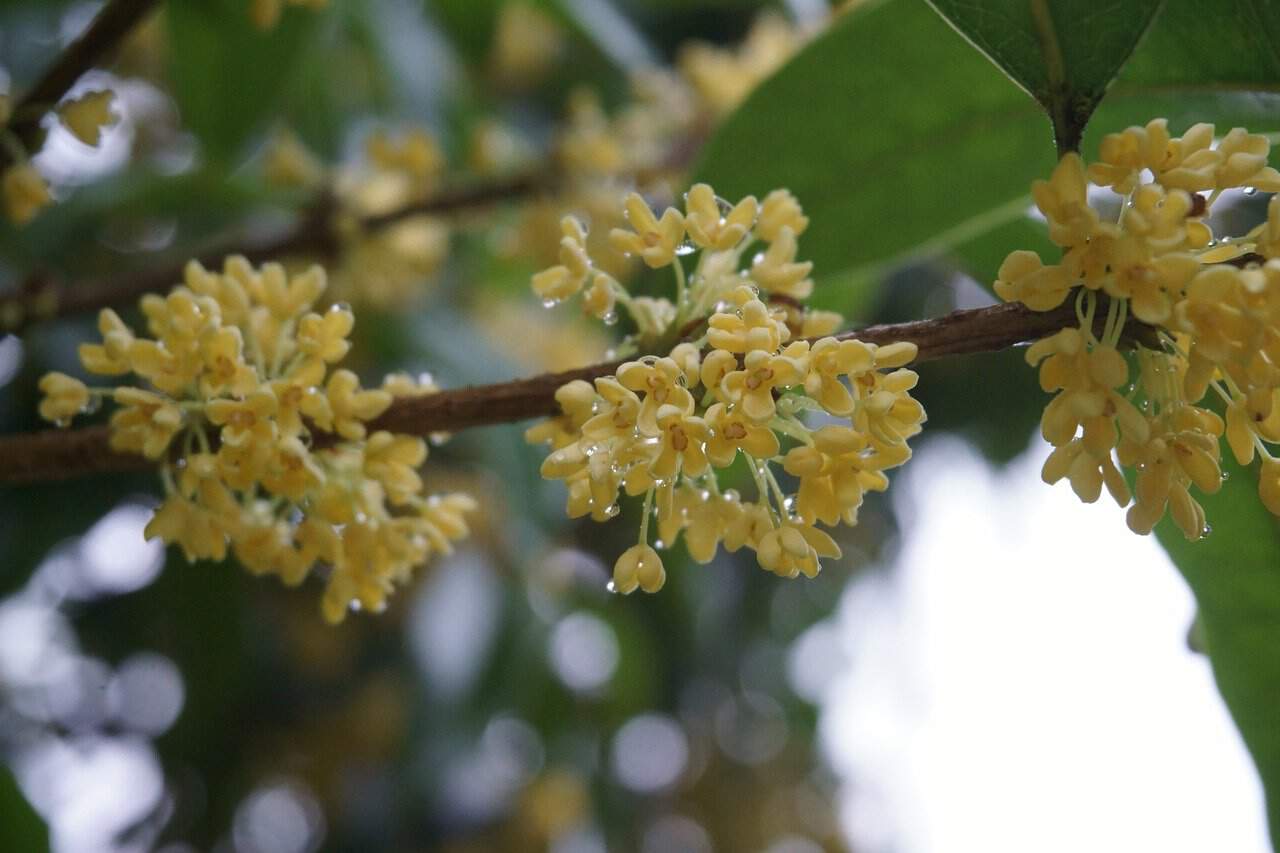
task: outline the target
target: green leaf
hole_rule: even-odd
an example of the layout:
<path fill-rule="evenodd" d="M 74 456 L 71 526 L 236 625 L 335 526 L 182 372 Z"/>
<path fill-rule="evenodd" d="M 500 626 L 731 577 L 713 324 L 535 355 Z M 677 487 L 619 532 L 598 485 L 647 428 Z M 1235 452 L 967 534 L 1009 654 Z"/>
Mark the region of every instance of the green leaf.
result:
<path fill-rule="evenodd" d="M 762 86 L 723 124 L 704 149 L 696 174 L 728 198 L 786 187 L 797 195 L 812 220 L 800 243 L 820 279 L 814 303 L 855 313 L 867 306 L 876 273 L 906 255 L 943 251 L 1022 216 L 1031 180 L 1051 170 L 1054 160 L 1049 127 L 1039 107 L 921 2 L 888 2 L 862 7 L 844 16 Z M 841 280 L 843 293 L 822 285 Z M 902 51 L 907 43 L 922 46 L 920 50 Z"/>
<path fill-rule="evenodd" d="M 1201 500 L 1213 530 L 1209 537 L 1190 543 L 1168 518 L 1156 528 L 1157 536 L 1191 587 L 1199 608 L 1198 618 L 1217 684 L 1254 760 L 1264 784 L 1272 842 L 1280 838 L 1280 525 L 1261 503 L 1256 490 L 1256 463 L 1251 470 L 1224 458 L 1223 471 L 1230 475 L 1219 493 Z"/>
<path fill-rule="evenodd" d="M 1161 0 L 1129 0 L 1104 4 L 1093 0 L 990 0 L 979 5 L 965 0 L 928 0 L 959 31 L 1041 104 L 1052 120 L 1060 151 L 1077 150 L 1088 119 L 1159 9 Z"/>
<path fill-rule="evenodd" d="M 1042 227 L 1026 217 L 1031 181 L 1048 176 L 1054 161 L 1051 129 L 1040 107 L 923 3 L 888 0 L 865 5 L 842 17 L 751 95 L 708 141 L 695 174 L 727 198 L 786 186 L 798 196 L 812 220 L 800 250 L 816 264 L 816 304 L 855 313 L 871 304 L 872 286 L 881 273 L 909 259 L 954 254 L 977 280 L 989 286 L 1003 257 L 1015 248 L 1049 249 Z M 1178 132 L 1194 121 L 1243 124 L 1256 131 L 1280 131 L 1280 35 L 1270 38 L 1280 23 L 1259 11 L 1255 0 L 1227 0 L 1210 16 L 1193 0 L 1169 0 L 1095 111 L 1083 149 L 1090 155 L 1101 135 L 1165 114 Z M 1065 43 L 1078 44 L 1077 25 L 1087 32 L 1100 25 L 1085 14 L 1058 28 Z M 900 50 L 904 43 L 920 46 L 918 50 Z"/>
<path fill-rule="evenodd" d="M 19 788 L 11 772 L 0 764 L 0 845 L 4 849 L 34 851 L 49 849 L 48 831 L 45 823 L 33 809 Z"/>
<path fill-rule="evenodd" d="M 248 4 L 241 0 L 207 0 L 203 2 L 169 2 L 165 8 L 170 42 L 169 72 L 184 124 L 198 136 L 207 154 L 214 160 L 228 162 L 240 154 L 249 136 L 264 125 L 274 113 L 311 39 L 321 28 L 326 11 L 287 7 L 278 25 L 268 33 L 257 30 L 249 19 Z"/>

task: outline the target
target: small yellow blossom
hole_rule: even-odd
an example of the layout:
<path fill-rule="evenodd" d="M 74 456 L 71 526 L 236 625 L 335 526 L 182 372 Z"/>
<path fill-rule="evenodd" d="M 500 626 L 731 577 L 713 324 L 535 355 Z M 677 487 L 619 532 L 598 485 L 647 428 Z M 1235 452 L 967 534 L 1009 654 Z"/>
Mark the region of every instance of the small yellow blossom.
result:
<path fill-rule="evenodd" d="M 806 300 L 813 292 L 813 281 L 808 277 L 813 267 L 812 262 L 796 262 L 797 243 L 795 232 L 788 226 L 783 226 L 769 249 L 754 261 L 751 268 L 751 277 L 764 290 L 796 300 Z"/>
<path fill-rule="evenodd" d="M 19 226 L 27 224 L 45 207 L 53 202 L 47 183 L 37 170 L 29 163 L 21 163 L 10 167 L 5 171 L 2 180 L 5 211 L 10 221 Z"/>
<path fill-rule="evenodd" d="M 95 148 L 100 142 L 102 128 L 111 124 L 117 119 L 111 109 L 115 95 L 111 90 L 89 91 L 79 97 L 60 103 L 56 110 L 58 116 L 63 125 L 82 143 Z"/>
<path fill-rule="evenodd" d="M 789 229 L 793 236 L 797 237 L 805 232 L 809 224 L 809 218 L 803 214 L 802 207 L 794 195 L 784 188 L 769 193 L 762 201 L 755 229 L 757 235 L 763 240 L 772 243 L 780 239 L 784 229 Z"/>
<path fill-rule="evenodd" d="M 735 205 L 724 205 L 728 210 L 722 210 L 721 202 L 708 184 L 695 184 L 686 195 L 686 221 L 689 237 L 697 244 L 705 248 L 720 250 L 732 249 L 742 241 L 754 226 L 758 209 L 758 203 L 754 196 L 748 196 Z"/>
<path fill-rule="evenodd" d="M 591 261 L 586 252 L 585 244 L 587 237 L 586 230 L 575 217 L 567 216 L 561 220 L 560 264 L 536 274 L 532 280 L 532 289 L 547 303 L 555 303 L 571 297 L 582 288 L 591 270 Z"/>
<path fill-rule="evenodd" d="M 263 174 L 268 182 L 281 187 L 302 188 L 313 188 L 324 179 L 324 168 L 316 157 L 295 134 L 285 129 L 276 129 L 268 143 L 263 160 Z"/>
<path fill-rule="evenodd" d="M 628 195 L 625 202 L 625 211 L 632 231 L 617 228 L 610 231 L 610 239 L 615 249 L 625 254 L 639 256 L 650 268 L 661 268 L 673 262 L 685 234 L 685 217 L 675 208 L 667 208 L 659 219 L 640 195 L 633 192 Z"/>
<path fill-rule="evenodd" d="M 42 377 L 39 383 L 39 388 L 44 397 L 39 406 L 39 413 L 42 418 L 62 426 L 67 425 L 74 416 L 84 411 L 89 404 L 90 392 L 86 385 L 79 380 L 60 372 L 51 372 Z"/>
<path fill-rule="evenodd" d="M 613 574 L 613 585 L 618 593 L 628 594 L 639 588 L 646 592 L 657 592 L 665 584 L 665 572 L 661 558 L 650 545 L 640 544 L 631 547 L 621 554 L 615 564 Z"/>

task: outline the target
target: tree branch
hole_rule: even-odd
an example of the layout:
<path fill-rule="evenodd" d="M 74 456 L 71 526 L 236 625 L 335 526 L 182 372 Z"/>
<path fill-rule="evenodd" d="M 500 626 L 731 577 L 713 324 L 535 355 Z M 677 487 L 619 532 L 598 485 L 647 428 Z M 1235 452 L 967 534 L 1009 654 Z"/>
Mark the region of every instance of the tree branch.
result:
<path fill-rule="evenodd" d="M 613 362 L 491 385 L 448 390 L 424 397 L 399 399 L 381 416 L 369 424 L 370 429 L 422 436 L 557 414 L 554 392 L 563 384 L 576 379 L 590 380 L 614 372 L 620 362 Z M 1049 312 L 1034 312 L 1016 303 L 958 311 L 936 319 L 865 327 L 839 336 L 879 344 L 905 340 L 919 347 L 918 362 L 960 355 L 995 351 L 1040 338 L 1078 322 L 1071 304 Z M 70 430 L 52 430 L 0 437 L 0 484 L 64 480 L 86 475 L 140 469 L 156 464 L 136 455 L 116 453 L 109 448 L 107 427 L 96 426 Z"/>
<path fill-rule="evenodd" d="M 182 281 L 186 257 L 113 279 L 91 280 L 68 284 L 53 280 L 47 273 L 32 274 L 13 292 L 0 296 L 0 333 L 18 333 L 38 322 L 129 304 L 147 293 L 164 291 Z M 336 256 L 340 247 L 333 221 L 335 202 L 327 193 L 322 195 L 304 211 L 295 224 L 278 233 L 247 240 L 237 236 L 198 254 L 197 261 L 209 268 L 220 268 L 224 258 L 238 253 L 256 264 L 296 254 L 313 254 L 325 259 Z M 448 215 L 477 210 L 500 202 L 527 197 L 554 187 L 556 177 L 549 173 L 529 173 L 490 182 L 464 185 L 441 191 L 424 200 L 361 220 L 361 226 L 367 232 L 389 227 L 417 215 Z"/>
<path fill-rule="evenodd" d="M 158 0 L 110 0 L 92 21 L 86 30 L 65 49 L 45 73 L 14 106 L 8 130 L 14 133 L 29 153 L 36 150 L 42 142 L 42 119 L 67 92 L 83 74 L 101 61 L 132 29 L 141 19 L 157 5 Z M 0 173 L 10 165 L 11 159 L 7 150 L 0 149 Z"/>

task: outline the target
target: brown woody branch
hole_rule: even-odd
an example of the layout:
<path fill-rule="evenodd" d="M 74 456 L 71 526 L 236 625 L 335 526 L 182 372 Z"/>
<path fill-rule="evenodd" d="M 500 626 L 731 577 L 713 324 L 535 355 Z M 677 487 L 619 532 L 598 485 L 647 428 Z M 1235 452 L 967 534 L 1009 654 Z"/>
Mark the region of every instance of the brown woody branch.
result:
<path fill-rule="evenodd" d="M 42 145 L 43 130 L 41 123 L 44 117 L 84 73 L 100 62 L 116 47 L 138 22 L 158 4 L 158 0 L 110 0 L 92 21 L 86 30 L 59 55 L 53 64 L 13 107 L 13 117 L 8 126 L 28 152 L 34 152 Z M 10 165 L 11 158 L 8 150 L 0 150 L 0 172 Z"/>
<path fill-rule="evenodd" d="M 491 385 L 460 388 L 418 398 L 399 399 L 369 427 L 422 437 L 436 432 L 453 432 L 472 427 L 508 423 L 557 413 L 554 393 L 561 385 L 576 379 L 588 380 L 615 372 L 618 361 Z M 841 335 L 877 344 L 908 340 L 919 347 L 918 362 L 953 356 L 995 351 L 1045 336 L 1077 322 L 1070 305 L 1048 312 L 1036 313 L 1016 303 L 959 311 L 931 320 L 871 326 Z M 0 484 L 63 480 L 85 475 L 140 469 L 153 464 L 138 456 L 114 452 L 109 448 L 107 428 L 99 426 L 70 430 L 52 430 L 0 437 Z"/>
<path fill-rule="evenodd" d="M 32 274 L 15 291 L 0 297 L 0 333 L 17 333 L 34 323 L 129 304 L 146 293 L 165 291 L 181 281 L 186 258 L 111 279 L 80 281 L 72 284 L 58 282 L 46 274 Z M 198 254 L 197 260 L 208 268 L 220 268 L 224 258 L 235 253 L 247 257 L 253 264 L 304 254 L 326 259 L 337 255 L 341 244 L 334 224 L 335 204 L 331 196 L 323 194 L 291 226 L 273 234 L 247 239 L 238 236 Z M 417 215 L 453 215 L 476 210 L 553 188 L 555 176 L 549 173 L 530 173 L 499 180 L 455 187 L 433 194 L 430 198 L 363 219 L 359 227 L 368 232 L 388 227 Z"/>

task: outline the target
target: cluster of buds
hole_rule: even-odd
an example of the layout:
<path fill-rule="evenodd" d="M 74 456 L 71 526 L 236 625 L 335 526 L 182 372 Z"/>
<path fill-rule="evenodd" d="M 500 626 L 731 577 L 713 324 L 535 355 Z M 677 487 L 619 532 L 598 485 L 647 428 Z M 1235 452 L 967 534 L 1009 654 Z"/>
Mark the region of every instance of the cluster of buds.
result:
<path fill-rule="evenodd" d="M 666 577 L 657 549 L 674 543 L 683 531 L 690 556 L 703 563 L 713 558 L 722 542 L 727 550 L 753 549 L 762 567 L 783 577 L 815 576 L 821 557 L 839 557 L 840 547 L 818 525 L 854 524 L 865 493 L 888 488 L 887 471 L 909 460 L 908 439 L 919 432 L 926 414 L 910 393 L 918 377 L 904 366 L 917 355 L 914 343 L 880 346 L 830 334 L 841 321 L 837 314 L 804 311 L 799 303 L 812 292 L 811 263 L 796 261 L 797 236 L 808 223 L 791 193 L 776 190 L 761 204 L 750 196 L 732 205 L 716 197 L 710 186 L 698 185 L 689 192 L 685 212 L 669 208 L 658 217 L 634 194 L 626 202 L 632 230 L 614 230 L 613 242 L 655 268 L 674 267 L 675 300 L 632 297 L 609 275 L 594 269 L 575 220 L 566 218 L 562 263 L 533 277 L 534 291 L 551 302 L 584 291 L 586 309 L 606 319 L 618 304 L 630 313 L 637 329 L 622 345 L 633 351 L 651 346 L 669 354 L 625 361 L 614 375 L 566 384 L 555 395 L 563 413 L 528 430 L 528 440 L 552 445 L 541 474 L 567 483 L 569 516 L 605 521 L 619 514 L 618 494 L 644 498 L 638 543 L 617 558 L 611 589 L 657 591 Z M 741 458 L 754 483 L 757 499 L 745 502 L 735 490 L 721 488 L 720 476 Z M 740 270 L 742 255 L 762 241 L 769 245 Z M 700 251 L 693 273 L 686 276 L 681 257 Z M 661 346 L 673 335 L 698 339 Z M 650 545 L 651 518 L 656 519 L 657 540 Z"/>
<path fill-rule="evenodd" d="M 0 140 L 9 152 L 14 162 L 0 178 L 0 189 L 7 218 L 16 226 L 26 225 L 53 201 L 48 184 L 29 159 L 16 135 L 6 126 L 10 119 L 10 108 L 7 96 L 0 96 Z M 63 127 L 85 146 L 96 147 L 100 142 L 103 128 L 114 123 L 116 118 L 112 110 L 114 95 L 110 90 L 94 90 L 64 101 L 58 105 L 54 111 Z"/>
<path fill-rule="evenodd" d="M 165 296 L 147 295 L 140 304 L 152 337 L 138 336 L 109 308 L 99 315 L 102 344 L 81 344 L 79 358 L 87 372 L 105 376 L 136 375 L 146 386 L 91 387 L 63 373 L 50 373 L 41 379 L 41 416 L 61 426 L 109 398 L 118 406 L 109 421 L 111 447 L 159 461 L 166 497 L 145 530 L 147 535 L 181 547 L 188 560 L 225 558 L 229 549 L 251 573 L 278 575 L 285 584 L 299 584 L 319 563 L 329 567 L 322 608 L 327 619 L 338 623 L 349 609 L 382 610 L 389 592 L 432 554 L 450 552 L 452 543 L 468 534 L 464 515 L 476 507 L 467 495 L 425 496 L 418 472 L 428 452 L 421 438 L 366 429 L 398 397 L 434 393 L 434 385 L 394 373 L 379 389 L 363 390 L 354 372 L 336 367 L 347 353 L 355 316 L 344 304 L 313 312 L 327 284 L 319 266 L 292 277 L 274 263 L 255 270 L 244 258 L 232 257 L 218 274 L 190 262 L 183 283 Z"/>
<path fill-rule="evenodd" d="M 1026 357 L 1039 368 L 1042 388 L 1058 392 L 1042 416 L 1042 434 L 1054 447 L 1042 471 L 1047 483 L 1067 478 L 1082 501 L 1095 501 L 1104 485 L 1119 505 L 1128 506 L 1127 523 L 1137 533 L 1148 534 L 1167 512 L 1189 540 L 1208 533 L 1205 511 L 1190 489 L 1209 495 L 1221 488 L 1221 437 L 1243 466 L 1262 456 L 1260 495 L 1269 510 L 1280 516 L 1280 464 L 1265 446 L 1280 441 L 1280 197 L 1272 198 L 1266 222 L 1239 238 L 1216 240 L 1205 219 L 1225 190 L 1280 192 L 1280 173 L 1268 165 L 1269 141 L 1237 127 L 1214 144 L 1214 126 L 1198 123 L 1180 137 L 1172 137 L 1163 118 L 1103 138 L 1099 161 L 1086 168 L 1078 154 L 1064 155 L 1048 181 L 1036 181 L 1031 192 L 1047 220 L 1050 239 L 1064 250 L 1060 263 L 1045 265 L 1033 251 L 1014 251 L 1003 263 L 994 287 L 1003 298 L 1042 311 L 1058 307 L 1074 292 L 1079 327 L 1066 329 L 1031 346 Z M 1088 200 L 1089 183 L 1110 189 L 1124 199 L 1117 220 L 1106 222 Z M 1119 348 L 1130 313 L 1149 328 L 1145 340 L 1133 341 L 1129 359 Z M 1210 389 L 1225 402 L 1226 419 L 1202 404 Z M 1133 493 L 1119 467 L 1135 471 Z M 1098 335 L 1099 309 L 1107 309 Z"/>
<path fill-rule="evenodd" d="M 336 297 L 359 305 L 391 310 L 411 302 L 421 291 L 420 284 L 438 271 L 448 258 L 451 229 L 441 218 L 422 213 L 400 216 L 396 213 L 428 200 L 436 191 L 447 164 L 444 153 L 431 133 L 417 127 L 392 135 L 377 129 L 365 141 L 364 162 L 328 170 L 292 133 L 282 129 L 275 132 L 263 156 L 263 175 L 272 185 L 316 191 L 324 188 L 333 202 L 332 227 L 339 243 L 336 264 L 332 269 L 331 288 Z M 397 218 L 370 229 L 365 221 L 387 214 Z"/>

